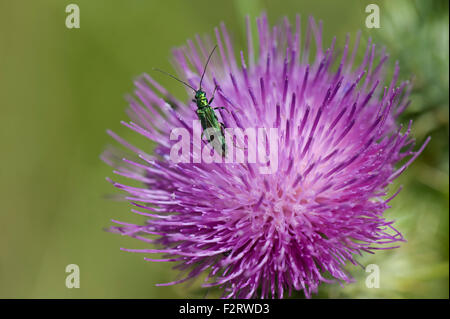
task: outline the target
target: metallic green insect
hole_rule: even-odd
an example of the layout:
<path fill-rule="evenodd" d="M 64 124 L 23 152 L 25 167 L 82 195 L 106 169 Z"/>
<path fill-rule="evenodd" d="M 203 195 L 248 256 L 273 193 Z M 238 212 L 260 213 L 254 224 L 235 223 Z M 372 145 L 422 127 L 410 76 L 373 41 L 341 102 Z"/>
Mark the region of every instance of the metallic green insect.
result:
<path fill-rule="evenodd" d="M 224 132 L 225 125 L 219 121 L 214 110 L 221 109 L 227 109 L 224 107 L 212 107 L 211 104 L 213 101 L 217 86 L 214 89 L 211 99 L 208 100 L 206 94 L 202 89 L 202 82 L 209 62 L 217 46 L 214 46 L 206 62 L 203 73 L 200 80 L 199 89 L 195 89 L 187 83 L 164 71 L 155 68 L 154 70 L 165 74 L 182 83 L 193 90 L 195 94 L 193 101 L 197 106 L 196 112 L 202 126 L 202 138 L 205 131 L 208 134 L 207 139 L 209 143 L 213 146 L 216 151 L 224 157 L 226 150 L 226 146 Z"/>

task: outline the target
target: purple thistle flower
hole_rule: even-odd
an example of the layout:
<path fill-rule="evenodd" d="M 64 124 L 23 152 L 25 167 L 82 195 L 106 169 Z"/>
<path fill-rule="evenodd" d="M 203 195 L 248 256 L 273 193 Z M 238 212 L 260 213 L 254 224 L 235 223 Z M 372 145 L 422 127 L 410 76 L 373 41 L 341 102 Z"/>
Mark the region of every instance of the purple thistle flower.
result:
<path fill-rule="evenodd" d="M 322 23 L 309 18 L 305 38 L 301 39 L 300 16 L 296 17 L 295 30 L 286 18 L 283 23 L 270 29 L 265 15 L 257 19 L 258 37 L 258 55 L 254 50 L 250 23 L 247 17 L 248 52 L 240 52 L 240 63 L 235 59 L 232 43 L 224 25 L 215 29 L 216 40 L 203 42 L 198 36 L 186 46 L 173 51 L 180 78 L 196 88 L 213 42 L 218 44 L 218 51 L 209 64 L 203 83 L 203 90 L 210 94 L 218 86 L 213 106 L 224 106 L 228 109 L 215 111 L 226 127 L 277 127 L 279 132 L 278 169 L 274 174 L 260 174 L 257 163 L 234 164 L 222 163 L 174 163 L 169 157 L 171 147 L 176 141 L 169 139 L 171 128 L 183 127 L 192 132 L 192 121 L 197 119 L 195 103 L 178 101 L 146 73 L 136 81 L 135 97 L 129 97 L 131 122 L 123 124 L 156 143 L 155 155 L 150 155 L 109 132 L 116 140 L 135 154 L 121 159 L 116 151 L 106 151 L 102 158 L 116 169 L 115 173 L 143 183 L 140 188 L 114 182 L 114 186 L 126 192 L 127 198 L 136 208 L 131 211 L 149 217 L 144 226 L 115 221 L 119 226 L 112 227 L 111 231 L 156 244 L 156 248 L 123 250 L 148 254 L 163 253 L 162 259 L 144 258 L 149 261 L 177 262 L 176 269 L 186 273 L 183 279 L 161 285 L 177 284 L 207 272 L 204 287 L 218 286 L 223 288 L 225 298 L 284 297 L 285 291 L 302 290 L 309 298 L 321 282 L 351 282 L 352 278 L 342 268 L 349 262 L 357 265 L 356 255 L 380 249 L 394 248 L 393 244 L 404 241 L 403 237 L 383 215 L 392 197 L 385 199 L 388 185 L 403 172 L 422 151 L 429 139 L 414 153 L 414 140 L 410 137 L 411 121 L 405 131 L 395 123 L 396 118 L 408 106 L 409 82 L 397 84 L 399 69 L 397 64 L 391 81 L 385 82 L 383 69 L 388 57 L 383 49 L 379 54 L 369 38 L 362 64 L 354 65 L 360 34 L 351 50 L 348 36 L 341 56 L 336 54 L 334 38 L 329 49 L 322 48 Z M 314 56 L 310 56 L 311 42 L 315 42 Z M 401 159 L 407 159 L 401 167 L 394 167 Z"/>

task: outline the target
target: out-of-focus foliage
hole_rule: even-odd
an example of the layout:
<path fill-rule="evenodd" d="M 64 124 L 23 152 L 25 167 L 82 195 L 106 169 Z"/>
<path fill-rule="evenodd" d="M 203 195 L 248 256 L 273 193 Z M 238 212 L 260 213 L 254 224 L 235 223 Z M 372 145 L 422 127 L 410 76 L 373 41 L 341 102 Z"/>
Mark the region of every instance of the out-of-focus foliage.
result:
<path fill-rule="evenodd" d="M 399 59 L 402 80 L 412 78 L 415 85 L 410 108 L 400 120 L 414 119 L 413 132 L 420 144 L 429 134 L 433 139 L 424 152 L 399 180 L 405 188 L 394 201 L 386 217 L 394 219 L 408 241 L 398 249 L 380 252 L 372 256 L 361 256 L 361 265 L 375 263 L 380 265 L 380 289 L 367 289 L 364 283 L 367 273 L 360 267 L 349 267 L 357 282 L 341 288 L 338 284 L 320 286 L 319 298 L 409 298 L 448 297 L 448 64 L 448 5 L 446 1 L 418 1 L 400 0 L 376 1 L 380 8 L 381 29 L 366 29 L 364 24 L 367 14 L 364 7 L 373 0 L 270 1 L 244 0 L 229 1 L 139 0 L 77 0 L 81 14 L 81 28 L 69 30 L 65 26 L 67 2 L 58 0 L 27 1 L 6 0 L 0 2 L 0 112 L 1 124 L 0 190 L 2 207 L 0 215 L 0 298 L 23 298 L 166 298 L 203 297 L 207 291 L 199 289 L 198 281 L 189 286 L 155 287 L 156 283 L 172 281 L 176 275 L 169 265 L 144 262 L 143 256 L 120 252 L 119 247 L 140 248 L 144 246 L 138 241 L 107 233 L 102 230 L 113 219 L 134 222 L 139 216 L 131 216 L 129 204 L 104 198 L 115 191 L 103 178 L 112 175 L 111 169 L 98 159 L 105 145 L 112 142 L 105 132 L 108 127 L 131 141 L 146 146 L 140 138 L 118 123 L 126 118 L 124 94 L 132 92 L 132 78 L 157 66 L 170 72 L 170 48 L 183 44 L 197 33 L 214 37 L 213 28 L 224 20 L 235 41 L 237 50 L 245 49 L 244 15 L 249 14 L 253 18 L 265 9 L 271 23 L 277 23 L 285 14 L 292 20 L 297 12 L 301 14 L 304 28 L 309 14 L 324 21 L 324 46 L 328 46 L 333 36 L 337 36 L 337 44 L 342 45 L 348 31 L 353 41 L 358 28 L 386 48 L 391 57 L 389 68 Z M 79 264 L 81 273 L 81 289 L 66 289 L 65 284 L 65 266 L 72 263 Z M 182 87 L 167 77 L 157 77 L 162 84 L 180 98 L 187 99 Z M 218 292 L 212 289 L 206 297 L 218 297 Z M 393 192 L 400 185 L 392 185 Z"/>

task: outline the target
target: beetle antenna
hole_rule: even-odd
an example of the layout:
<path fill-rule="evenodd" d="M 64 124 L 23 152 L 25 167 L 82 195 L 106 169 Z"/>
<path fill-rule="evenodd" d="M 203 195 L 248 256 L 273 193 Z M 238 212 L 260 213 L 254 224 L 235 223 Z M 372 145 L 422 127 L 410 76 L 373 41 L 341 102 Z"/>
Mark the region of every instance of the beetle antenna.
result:
<path fill-rule="evenodd" d="M 153 70 L 160 72 L 180 82 L 190 88 L 195 92 L 197 91 L 191 86 L 187 83 L 170 74 L 169 73 L 164 71 L 157 68 L 153 68 Z"/>
<path fill-rule="evenodd" d="M 209 55 L 209 56 L 205 65 L 204 69 L 200 82 L 199 86 L 201 91 L 202 87 L 202 83 L 207 67 L 210 60 L 217 46 L 218 45 L 215 45 L 210 54 Z"/>

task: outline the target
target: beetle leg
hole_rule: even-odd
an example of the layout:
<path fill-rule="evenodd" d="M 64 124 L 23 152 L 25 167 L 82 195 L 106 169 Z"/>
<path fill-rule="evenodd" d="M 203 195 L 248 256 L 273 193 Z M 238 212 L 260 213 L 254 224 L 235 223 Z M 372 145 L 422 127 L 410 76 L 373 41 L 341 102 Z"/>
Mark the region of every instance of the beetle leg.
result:
<path fill-rule="evenodd" d="M 208 103 L 211 104 L 214 99 L 214 97 L 217 87 L 217 85 L 216 85 L 213 91 L 212 96 Z"/>

